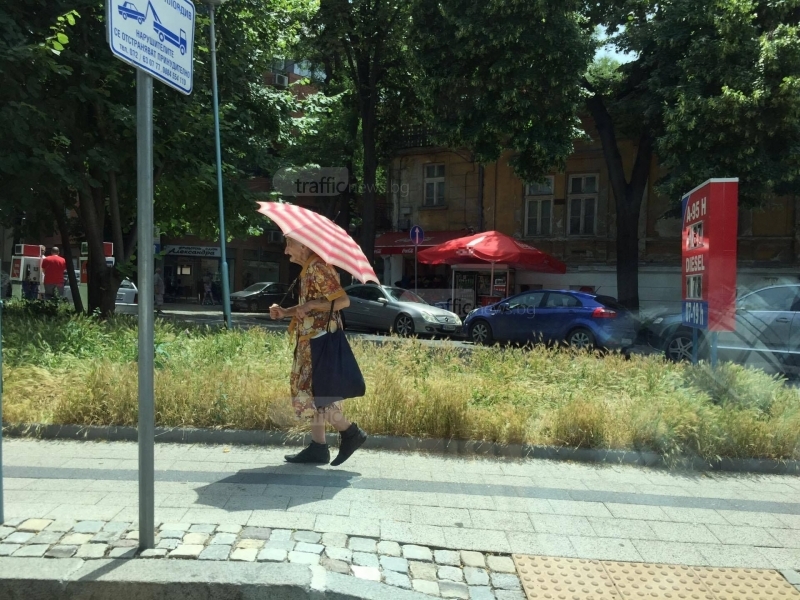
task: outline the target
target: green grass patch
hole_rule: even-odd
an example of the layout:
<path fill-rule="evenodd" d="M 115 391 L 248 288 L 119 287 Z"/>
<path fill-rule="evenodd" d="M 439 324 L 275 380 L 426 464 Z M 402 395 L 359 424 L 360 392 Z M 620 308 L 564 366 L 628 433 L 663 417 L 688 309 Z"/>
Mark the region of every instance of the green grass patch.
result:
<path fill-rule="evenodd" d="M 478 348 L 464 355 L 455 349 L 432 348 L 414 341 L 381 345 L 357 341 L 353 345 L 368 384 L 366 397 L 345 402 L 346 413 L 372 434 L 463 439 L 598 448 L 652 450 L 667 456 L 800 458 L 800 393 L 779 378 L 725 363 L 717 369 L 671 364 L 658 357 L 603 356 L 539 347 L 532 349 Z M 120 316 L 105 322 L 60 312 L 45 315 L 11 305 L 3 319 L 5 422 L 99 425 L 135 425 L 137 421 L 137 335 L 135 318 Z M 288 379 L 293 347 L 286 335 L 256 330 L 224 332 L 158 320 L 156 324 L 156 420 L 161 426 L 287 430 L 299 428 L 290 407 Z"/>

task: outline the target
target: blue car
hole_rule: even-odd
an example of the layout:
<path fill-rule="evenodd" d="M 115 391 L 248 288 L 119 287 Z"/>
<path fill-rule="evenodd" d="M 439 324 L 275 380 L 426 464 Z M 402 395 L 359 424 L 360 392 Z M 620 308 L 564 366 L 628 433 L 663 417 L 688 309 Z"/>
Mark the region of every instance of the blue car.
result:
<path fill-rule="evenodd" d="M 142 24 L 146 16 L 145 14 L 140 12 L 132 2 L 127 1 L 118 7 L 118 12 L 126 21 L 129 17 L 137 20 L 139 24 Z"/>
<path fill-rule="evenodd" d="M 636 334 L 636 325 L 633 316 L 612 297 L 562 290 L 537 290 L 522 293 L 505 299 L 498 303 L 473 310 L 464 321 L 464 328 L 473 342 L 480 344 L 491 344 L 495 342 L 528 343 L 564 343 L 577 348 L 587 348 L 624 349 L 633 345 Z"/>

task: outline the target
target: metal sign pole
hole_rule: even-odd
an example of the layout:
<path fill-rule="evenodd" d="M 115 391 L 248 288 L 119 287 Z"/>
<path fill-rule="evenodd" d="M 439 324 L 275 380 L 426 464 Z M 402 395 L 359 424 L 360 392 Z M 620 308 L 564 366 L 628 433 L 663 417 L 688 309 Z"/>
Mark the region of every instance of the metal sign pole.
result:
<path fill-rule="evenodd" d="M 137 110 L 137 188 L 139 300 L 138 307 L 138 397 L 139 409 L 138 420 L 139 468 L 139 546 L 142 550 L 154 548 L 154 333 L 154 249 L 152 236 L 154 227 L 153 200 L 153 78 L 141 69 L 137 69 L 136 76 Z"/>
<path fill-rule="evenodd" d="M 414 264 L 415 270 L 414 268 L 415 280 L 414 284 L 415 290 L 415 294 L 418 293 L 418 272 L 417 267 L 418 263 L 417 258 L 417 250 L 418 246 L 415 242 L 414 249 Z"/>
<path fill-rule="evenodd" d="M 230 295 L 229 278 L 226 251 L 226 236 L 223 195 L 221 147 L 220 136 L 216 54 L 215 27 L 215 9 L 214 4 L 209 4 L 210 20 L 210 41 L 213 101 L 215 132 L 218 199 L 220 237 L 223 315 L 228 329 L 232 329 L 230 302 Z"/>
<path fill-rule="evenodd" d="M 693 365 L 698 365 L 698 358 L 699 350 L 698 352 L 699 339 L 698 330 L 695 326 L 692 330 L 693 331 L 692 357 L 692 361 Z"/>

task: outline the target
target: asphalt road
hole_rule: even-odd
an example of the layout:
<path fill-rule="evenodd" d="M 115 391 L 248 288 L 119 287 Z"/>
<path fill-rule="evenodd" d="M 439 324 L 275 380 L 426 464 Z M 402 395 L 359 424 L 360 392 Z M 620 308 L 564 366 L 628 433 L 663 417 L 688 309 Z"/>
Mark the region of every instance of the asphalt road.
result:
<path fill-rule="evenodd" d="M 170 305 L 165 305 L 164 314 L 165 319 L 212 327 L 221 327 L 224 325 L 221 307 L 190 305 L 175 305 L 173 309 Z M 289 320 L 281 321 L 273 321 L 267 313 L 253 313 L 233 312 L 232 321 L 234 327 L 245 328 L 260 327 L 269 331 L 284 332 L 288 330 Z M 375 334 L 353 330 L 347 330 L 348 337 L 381 343 L 403 343 L 403 339 L 385 334 Z M 433 346 L 444 346 L 471 349 L 475 347 L 473 343 L 457 339 L 423 339 L 419 339 L 423 344 Z"/>
<path fill-rule="evenodd" d="M 218 306 L 180 305 L 165 305 L 164 318 L 169 320 L 186 322 L 198 325 L 206 325 L 210 327 L 223 327 L 222 309 Z M 232 317 L 233 326 L 243 328 L 260 327 L 268 331 L 285 332 L 288 328 L 289 320 L 281 321 L 273 321 L 267 313 L 253 313 L 233 312 Z M 420 342 L 425 345 L 455 348 L 470 350 L 475 348 L 475 344 L 463 338 L 436 339 L 420 338 Z M 403 343 L 405 339 L 385 334 L 376 334 L 351 330 L 347 330 L 348 337 L 379 343 Z M 634 354 L 652 354 L 656 351 L 648 346 L 637 346 L 630 350 Z"/>

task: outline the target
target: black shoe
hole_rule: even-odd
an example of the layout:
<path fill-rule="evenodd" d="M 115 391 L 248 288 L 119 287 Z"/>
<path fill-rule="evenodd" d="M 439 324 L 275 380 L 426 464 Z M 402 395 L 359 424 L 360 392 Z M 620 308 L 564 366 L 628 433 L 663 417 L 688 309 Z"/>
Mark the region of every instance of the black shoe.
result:
<path fill-rule="evenodd" d="M 340 433 L 341 439 L 339 452 L 335 460 L 331 462 L 331 466 L 338 466 L 345 462 L 367 439 L 367 434 L 354 423 L 348 429 Z"/>
<path fill-rule="evenodd" d="M 328 464 L 330 461 L 330 452 L 327 444 L 321 444 L 312 441 L 310 445 L 296 455 L 289 455 L 285 456 L 285 460 L 290 463 L 321 464 Z"/>

